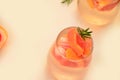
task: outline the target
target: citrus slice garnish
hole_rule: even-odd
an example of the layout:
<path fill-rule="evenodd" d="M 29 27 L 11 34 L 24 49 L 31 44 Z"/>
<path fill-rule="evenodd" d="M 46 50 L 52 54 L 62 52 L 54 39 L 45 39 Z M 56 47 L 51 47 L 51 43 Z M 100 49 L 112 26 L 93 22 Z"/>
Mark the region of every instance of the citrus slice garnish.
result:
<path fill-rule="evenodd" d="M 8 37 L 7 31 L 1 26 L 0 27 L 0 47 L 1 49 L 6 42 Z"/>
<path fill-rule="evenodd" d="M 95 7 L 93 0 L 87 0 L 90 7 L 93 8 Z"/>
<path fill-rule="evenodd" d="M 76 28 L 74 29 L 75 28 L 71 29 L 68 33 L 68 41 L 70 45 L 70 47 L 74 50 L 72 51 L 76 51 L 74 52 L 79 56 L 81 56 L 83 54 L 83 50 L 80 45 L 78 45 L 76 41 L 78 41 L 76 39 L 76 35 L 77 33 Z"/>
<path fill-rule="evenodd" d="M 88 3 L 91 8 L 95 8 L 100 11 L 108 11 L 113 9 L 120 1 L 120 0 L 87 0 Z"/>
<path fill-rule="evenodd" d="M 80 59 L 80 57 L 76 55 L 76 53 L 70 48 L 68 48 L 65 53 L 66 54 L 66 58 L 72 60 L 76 60 Z"/>

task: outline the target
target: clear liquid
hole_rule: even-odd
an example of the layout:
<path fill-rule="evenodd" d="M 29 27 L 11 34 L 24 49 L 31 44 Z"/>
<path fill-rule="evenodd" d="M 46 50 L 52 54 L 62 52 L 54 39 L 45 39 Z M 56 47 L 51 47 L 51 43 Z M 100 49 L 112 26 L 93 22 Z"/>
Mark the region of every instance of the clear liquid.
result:
<path fill-rule="evenodd" d="M 88 24 L 95 26 L 101 26 L 106 25 L 112 22 L 117 14 L 119 10 L 118 11 L 119 5 L 116 5 L 112 10 L 104 11 L 100 11 L 96 9 L 91 8 L 88 3 L 87 0 L 78 0 L 78 9 L 81 20 L 85 23 Z"/>

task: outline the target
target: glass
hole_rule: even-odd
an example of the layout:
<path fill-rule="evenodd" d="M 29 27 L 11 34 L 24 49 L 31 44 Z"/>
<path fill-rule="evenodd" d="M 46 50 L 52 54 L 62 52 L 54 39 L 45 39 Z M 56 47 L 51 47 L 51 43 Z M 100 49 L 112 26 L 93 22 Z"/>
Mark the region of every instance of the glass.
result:
<path fill-rule="evenodd" d="M 76 48 L 76 52 L 79 51 L 75 45 L 73 44 L 75 46 L 71 46 L 69 40 L 70 42 L 70 38 L 68 37 L 73 36 L 70 34 L 74 34 L 70 31 L 73 29 L 77 30 L 77 27 L 68 27 L 61 31 L 57 37 L 56 41 L 55 42 L 51 48 L 49 53 L 48 60 L 48 65 L 49 71 L 51 74 L 54 79 L 55 77 L 55 80 L 83 80 L 84 77 L 88 69 L 88 66 L 91 60 L 92 56 L 91 55 L 93 46 L 92 48 L 92 46 L 93 42 L 92 44 L 92 38 L 88 39 L 85 39 L 87 44 L 84 43 L 84 40 L 79 39 L 78 35 L 76 38 L 78 42 L 78 43 L 82 44 L 78 46 L 80 46 L 84 47 L 84 54 L 86 55 L 82 56 L 79 57 L 75 55 L 77 54 L 75 53 L 76 54 L 71 54 L 69 53 L 74 53 Z M 70 51 L 72 50 L 74 49 L 74 51 Z M 81 52 L 77 52 L 79 53 Z"/>
<path fill-rule="evenodd" d="M 89 24 L 93 26 L 102 26 L 110 24 L 114 19 L 116 16 L 119 10 L 119 6 L 120 0 L 78 0 L 78 9 L 80 17 L 80 18 L 84 23 Z"/>

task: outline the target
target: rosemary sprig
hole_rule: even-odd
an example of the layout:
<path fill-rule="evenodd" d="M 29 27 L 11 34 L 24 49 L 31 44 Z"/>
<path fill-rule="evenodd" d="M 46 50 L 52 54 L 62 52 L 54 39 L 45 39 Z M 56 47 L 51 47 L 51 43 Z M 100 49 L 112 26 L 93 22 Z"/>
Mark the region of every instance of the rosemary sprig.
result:
<path fill-rule="evenodd" d="M 80 36 L 85 40 L 85 38 L 91 38 L 91 35 L 92 31 L 89 31 L 89 28 L 85 29 L 81 29 L 80 27 L 77 27 L 77 30 Z"/>
<path fill-rule="evenodd" d="M 71 4 L 73 0 L 63 0 L 61 3 L 65 4 L 66 2 L 67 5 Z"/>

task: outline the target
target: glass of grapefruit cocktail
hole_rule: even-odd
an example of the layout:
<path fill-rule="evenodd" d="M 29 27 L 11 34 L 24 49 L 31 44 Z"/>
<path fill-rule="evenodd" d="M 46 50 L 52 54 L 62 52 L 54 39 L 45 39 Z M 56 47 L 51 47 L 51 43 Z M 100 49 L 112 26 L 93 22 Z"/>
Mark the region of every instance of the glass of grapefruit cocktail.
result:
<path fill-rule="evenodd" d="M 49 53 L 48 60 L 48 64 L 49 70 L 51 73 L 51 74 L 55 79 L 60 80 L 82 80 L 84 77 L 88 68 L 88 66 L 91 60 L 92 56 L 93 42 L 91 35 L 92 31 L 89 31 L 89 28 L 85 29 L 83 29 L 79 27 L 70 27 L 63 29 L 59 34 L 57 37 L 57 38 L 55 42 L 51 48 Z"/>
<path fill-rule="evenodd" d="M 110 24 L 114 19 L 116 16 L 119 10 L 119 8 L 120 0 L 78 0 L 78 9 L 80 16 L 80 17 L 83 21 L 84 22 L 89 24 L 93 26 L 93 25 L 98 26 L 102 26 Z"/>

